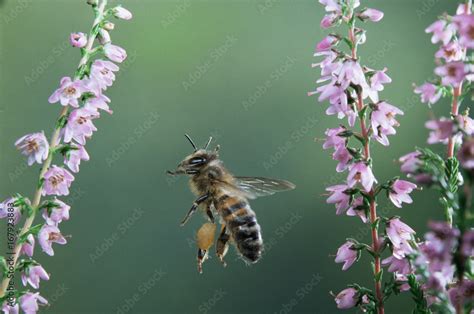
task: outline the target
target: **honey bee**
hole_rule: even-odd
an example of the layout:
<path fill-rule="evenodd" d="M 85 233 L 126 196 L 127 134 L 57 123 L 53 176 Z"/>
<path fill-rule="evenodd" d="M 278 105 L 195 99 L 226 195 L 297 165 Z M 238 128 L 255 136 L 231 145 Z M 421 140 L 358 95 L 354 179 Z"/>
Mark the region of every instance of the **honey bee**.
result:
<path fill-rule="evenodd" d="M 191 216 L 200 208 L 205 214 L 210 222 L 205 224 L 198 230 L 196 238 L 198 246 L 198 271 L 202 274 L 202 264 L 208 257 L 209 250 L 213 243 L 216 229 L 214 216 L 218 215 L 221 228 L 216 244 L 216 254 L 220 261 L 226 266 L 224 258 L 228 250 L 229 242 L 234 244 L 238 252 L 247 263 L 255 263 L 261 258 L 263 247 L 261 228 L 257 221 L 256 215 L 249 205 L 248 199 L 254 199 L 258 197 L 271 195 L 275 193 L 294 189 L 295 185 L 287 181 L 260 177 L 243 177 L 233 176 L 224 166 L 218 155 L 219 146 L 212 150 L 207 150 L 213 138 L 211 136 L 204 147 L 199 150 L 190 137 L 186 133 L 186 137 L 194 149 L 193 153 L 184 158 L 178 165 L 175 171 L 166 171 L 170 175 L 188 175 L 191 190 L 197 197 L 192 206 L 181 222 L 181 226 L 184 226 Z"/>

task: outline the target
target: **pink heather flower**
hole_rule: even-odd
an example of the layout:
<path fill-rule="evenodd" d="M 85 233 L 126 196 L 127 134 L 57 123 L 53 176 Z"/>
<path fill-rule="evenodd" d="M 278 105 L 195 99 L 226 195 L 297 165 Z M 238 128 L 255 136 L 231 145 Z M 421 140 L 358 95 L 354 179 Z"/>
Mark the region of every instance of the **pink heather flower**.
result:
<path fill-rule="evenodd" d="M 71 150 L 67 152 L 64 159 L 64 163 L 68 166 L 70 170 L 76 173 L 79 172 L 79 166 L 82 160 L 88 161 L 90 158 L 84 146 L 80 145 L 72 145 L 75 149 Z"/>
<path fill-rule="evenodd" d="M 358 301 L 357 294 L 357 290 L 353 288 L 348 288 L 343 290 L 335 297 L 335 301 L 338 309 L 347 309 L 352 308 L 356 305 Z"/>
<path fill-rule="evenodd" d="M 98 39 L 100 44 L 103 45 L 107 44 L 111 42 L 111 38 L 109 32 L 106 30 L 102 28 L 102 30 L 101 28 L 98 35 Z"/>
<path fill-rule="evenodd" d="M 44 186 L 42 194 L 45 195 L 69 195 L 69 188 L 71 184 L 75 177 L 69 172 L 65 169 L 54 165 L 44 174 Z"/>
<path fill-rule="evenodd" d="M 103 94 L 99 95 L 99 96 L 87 99 L 85 103 L 84 108 L 91 112 L 98 112 L 99 109 L 103 110 L 112 115 L 113 111 L 109 108 L 108 104 L 112 100 Z"/>
<path fill-rule="evenodd" d="M 40 278 L 42 280 L 49 280 L 49 275 L 41 265 L 36 265 L 38 266 L 31 266 L 26 269 L 24 273 L 21 274 L 21 277 L 23 285 L 25 286 L 28 284 L 35 289 L 39 289 Z"/>
<path fill-rule="evenodd" d="M 336 102 L 336 100 L 341 101 L 345 98 L 344 104 L 348 103 L 347 102 L 347 97 L 343 97 L 341 96 L 346 94 L 345 93 L 344 89 L 340 86 L 338 85 L 334 85 L 333 82 L 330 83 L 326 85 L 323 85 L 317 88 L 316 93 L 321 93 L 319 97 L 318 96 L 318 101 L 322 102 L 323 101 L 329 99 L 331 104 Z"/>
<path fill-rule="evenodd" d="M 332 47 L 333 46 L 337 44 L 339 40 L 335 37 L 331 35 L 329 35 L 319 42 L 316 47 L 316 51 L 319 52 L 330 50 Z"/>
<path fill-rule="evenodd" d="M 455 62 L 451 62 L 444 65 L 440 66 L 435 69 L 435 73 L 442 78 L 442 84 L 446 86 L 458 86 L 466 77 L 469 71 L 469 67 L 461 61 L 457 61 Z"/>
<path fill-rule="evenodd" d="M 54 199 L 54 203 L 58 206 L 51 208 L 48 212 L 48 209 L 44 209 L 43 213 L 42 215 L 48 225 L 58 226 L 58 224 L 62 222 L 64 220 L 68 220 L 69 218 L 69 214 L 70 206 L 69 206 L 60 200 L 58 199 Z"/>
<path fill-rule="evenodd" d="M 323 145 L 323 149 L 334 148 L 347 145 L 346 144 L 346 138 L 342 137 L 339 136 L 339 134 L 347 130 L 345 128 L 341 126 L 341 127 L 329 129 L 326 130 L 325 135 L 327 136 L 325 141 Z"/>
<path fill-rule="evenodd" d="M 378 22 L 383 18 L 384 14 L 383 12 L 375 9 L 368 8 L 364 10 L 359 14 L 359 17 L 364 20 L 367 19 L 373 22 Z"/>
<path fill-rule="evenodd" d="M 397 133 L 394 127 L 399 125 L 398 121 L 394 118 L 398 114 L 403 115 L 404 113 L 400 109 L 385 102 L 381 102 L 376 105 L 376 109 L 372 112 L 371 117 L 371 122 L 373 133 L 374 138 L 383 145 L 389 145 L 389 141 L 387 135 L 392 135 Z"/>
<path fill-rule="evenodd" d="M 437 43 L 442 41 L 443 45 L 447 45 L 455 33 L 455 29 L 453 25 L 451 24 L 447 25 L 447 22 L 443 20 L 438 20 L 429 26 L 425 31 L 427 33 L 433 33 L 432 39 L 431 40 L 433 44 Z"/>
<path fill-rule="evenodd" d="M 6 302 L 2 305 L 1 311 L 3 311 L 3 314 L 18 314 L 19 312 L 19 304 L 17 303 L 12 307 Z"/>
<path fill-rule="evenodd" d="M 48 99 L 49 103 L 55 103 L 59 101 L 63 107 L 69 105 L 77 108 L 79 105 L 78 100 L 81 96 L 81 95 L 85 90 L 84 83 L 80 80 L 72 81 L 70 77 L 63 77 L 60 82 L 60 86 Z"/>
<path fill-rule="evenodd" d="M 329 98 L 330 106 L 326 111 L 326 114 L 331 115 L 336 115 L 340 119 L 347 117 L 350 126 L 354 126 L 357 115 L 348 104 L 347 100 L 347 96 L 344 89 L 341 86 L 330 83 L 331 84 L 321 86 L 317 88 L 316 92 L 309 93 L 309 95 L 316 93 L 321 93 L 318 99 L 321 102 Z"/>
<path fill-rule="evenodd" d="M 386 229 L 387 235 L 391 242 L 393 246 L 393 256 L 396 258 L 401 259 L 405 257 L 405 255 L 411 253 L 413 250 L 411 246 L 408 241 L 412 240 L 412 235 L 416 233 L 414 230 L 404 223 L 398 218 L 393 218 L 388 221 Z"/>
<path fill-rule="evenodd" d="M 462 254 L 466 257 L 473 256 L 474 254 L 474 230 L 469 230 L 464 233 L 463 238 L 461 250 Z"/>
<path fill-rule="evenodd" d="M 84 33 L 80 32 L 76 33 L 71 33 L 70 37 L 70 41 L 71 45 L 78 48 L 82 48 L 86 46 L 87 42 L 87 37 Z"/>
<path fill-rule="evenodd" d="M 452 304 L 456 307 L 461 306 L 461 308 L 470 302 L 474 301 L 474 281 L 466 279 L 463 282 L 452 288 L 448 290 L 449 297 Z"/>
<path fill-rule="evenodd" d="M 393 255 L 381 261 L 383 266 L 388 266 L 388 271 L 393 273 L 397 273 L 405 275 L 409 274 L 412 272 L 410 264 L 410 262 L 405 258 L 400 259 L 396 258 Z"/>
<path fill-rule="evenodd" d="M 342 214 L 344 211 L 348 209 L 350 202 L 350 195 L 344 192 L 350 188 L 346 185 L 334 185 L 336 186 L 331 186 L 327 188 L 326 187 L 326 191 L 330 192 L 330 195 L 326 202 L 329 204 L 335 204 L 337 210 L 336 213 L 338 215 Z"/>
<path fill-rule="evenodd" d="M 359 254 L 357 250 L 353 249 L 354 247 L 352 242 L 348 241 L 345 243 L 338 249 L 337 254 L 335 260 L 336 263 L 344 263 L 342 270 L 344 271 L 351 267 L 354 262 L 358 259 Z"/>
<path fill-rule="evenodd" d="M 102 89 L 97 79 L 96 78 L 91 76 L 90 78 L 85 78 L 82 80 L 83 84 L 84 92 L 85 92 L 89 93 L 88 97 L 87 96 L 86 100 L 90 98 L 89 97 L 96 96 L 96 97 L 102 94 Z"/>
<path fill-rule="evenodd" d="M 418 158 L 421 154 L 420 152 L 416 151 L 407 154 L 399 158 L 400 163 L 402 164 L 401 167 L 401 171 L 404 173 L 408 174 L 412 174 L 416 172 L 420 167 L 422 165 L 422 161 Z"/>
<path fill-rule="evenodd" d="M 345 171 L 348 167 L 349 163 L 352 159 L 352 156 L 348 150 L 345 146 L 338 146 L 332 156 L 333 160 L 339 161 L 338 162 L 336 169 L 337 172 L 341 172 Z"/>
<path fill-rule="evenodd" d="M 333 12 L 340 13 L 341 11 L 341 7 L 337 0 L 319 0 L 320 3 L 325 6 L 325 10 L 328 12 Z"/>
<path fill-rule="evenodd" d="M 441 143 L 445 144 L 448 143 L 449 138 L 454 134 L 455 130 L 455 125 L 451 119 L 442 118 L 438 120 L 430 120 L 425 123 L 425 127 L 432 130 L 429 135 L 428 142 L 430 144 Z"/>
<path fill-rule="evenodd" d="M 28 134 L 20 138 L 14 143 L 18 150 L 20 150 L 22 154 L 28 157 L 27 163 L 30 167 L 35 161 L 40 164 L 47 159 L 49 152 L 49 144 L 45 136 L 43 131 L 39 133 Z"/>
<path fill-rule="evenodd" d="M 389 197 L 392 202 L 396 207 L 401 208 L 402 206 L 402 202 L 409 203 L 413 203 L 412 199 L 409 194 L 417 187 L 416 184 L 403 180 L 394 180 L 396 181 L 392 184 L 391 189 L 389 193 Z"/>
<path fill-rule="evenodd" d="M 464 52 L 463 48 L 457 41 L 454 41 L 447 44 L 449 45 L 443 46 L 436 52 L 435 57 L 440 59 L 442 58 L 446 60 L 448 62 L 456 61 L 460 61 L 463 57 L 464 56 Z"/>
<path fill-rule="evenodd" d="M 370 81 L 371 83 L 371 87 L 372 89 L 380 92 L 384 89 L 383 84 L 387 84 L 392 82 L 391 78 L 384 72 L 388 69 L 384 69 L 383 71 L 376 71 L 374 75 L 372 76 Z"/>
<path fill-rule="evenodd" d="M 110 43 L 108 43 L 103 46 L 105 56 L 112 61 L 119 63 L 121 63 L 127 58 L 127 54 L 125 50 L 122 48 L 118 46 L 114 45 Z"/>
<path fill-rule="evenodd" d="M 344 62 L 340 70 L 338 77 L 337 82 L 341 84 L 344 90 L 352 83 L 359 86 L 363 87 L 367 87 L 367 84 L 364 72 L 363 72 L 362 68 L 358 62 L 351 60 Z"/>
<path fill-rule="evenodd" d="M 420 86 L 415 88 L 414 92 L 417 94 L 421 94 L 421 102 L 425 103 L 432 104 L 436 103 L 440 98 L 442 96 L 442 92 L 436 85 L 429 83 L 424 83 L 424 84 Z"/>
<path fill-rule="evenodd" d="M 132 13 L 128 10 L 120 6 L 118 6 L 112 9 L 112 11 L 114 16 L 120 19 L 129 20 L 132 18 Z"/>
<path fill-rule="evenodd" d="M 34 252 L 35 239 L 33 235 L 31 234 L 30 233 L 27 237 L 27 239 L 23 244 L 21 249 L 20 254 L 24 254 L 30 257 L 32 257 Z"/>
<path fill-rule="evenodd" d="M 458 158 L 462 166 L 466 169 L 474 169 L 474 138 L 471 137 L 465 140 L 464 140 L 460 150 L 459 150 L 458 154 Z"/>
<path fill-rule="evenodd" d="M 99 86 L 104 90 L 112 85 L 115 79 L 115 75 L 114 72 L 118 71 L 119 67 L 115 64 L 109 61 L 101 60 L 95 60 L 91 67 L 91 77 L 95 79 Z"/>
<path fill-rule="evenodd" d="M 463 3 L 459 4 L 457 9 L 456 11 L 456 15 L 460 15 L 469 13 L 471 9 L 470 5 L 466 3 Z"/>
<path fill-rule="evenodd" d="M 7 218 L 8 223 L 12 223 L 15 225 L 18 223 L 21 218 L 21 215 L 20 208 L 14 205 L 17 199 L 15 198 L 9 198 L 4 201 L 4 202 L 0 203 L 0 219 Z"/>
<path fill-rule="evenodd" d="M 27 314 L 35 314 L 37 313 L 39 309 L 39 305 L 47 305 L 48 303 L 46 299 L 39 295 L 39 292 L 34 293 L 28 292 L 27 293 L 20 297 L 19 300 L 20 306 L 23 311 Z"/>
<path fill-rule="evenodd" d="M 470 136 L 474 134 L 474 120 L 469 117 L 469 116 L 460 114 L 456 116 L 455 119 L 460 130 Z"/>
<path fill-rule="evenodd" d="M 362 206 L 364 202 L 362 197 L 358 197 L 360 198 L 356 198 L 352 203 L 351 207 L 347 210 L 346 215 L 351 216 L 356 216 L 356 215 L 360 217 L 363 223 L 367 223 L 368 220 L 364 209 L 358 209 L 358 207 Z"/>
<path fill-rule="evenodd" d="M 349 167 L 349 172 L 347 180 L 350 188 L 354 187 L 357 183 L 361 183 L 362 186 L 367 193 L 371 190 L 374 183 L 377 182 L 374 176 L 370 167 L 363 162 L 359 162 L 354 164 Z"/>
<path fill-rule="evenodd" d="M 325 29 L 329 28 L 334 25 L 339 18 L 339 15 L 334 14 L 330 14 L 324 16 L 320 23 L 321 28 Z"/>
<path fill-rule="evenodd" d="M 91 137 L 94 131 L 97 131 L 97 129 L 92 122 L 92 118 L 93 119 L 98 117 L 98 113 L 86 108 L 79 108 L 71 112 L 69 116 L 68 121 L 64 129 L 64 140 L 67 144 L 73 139 L 78 143 L 84 146 L 87 138 Z"/>
<path fill-rule="evenodd" d="M 53 226 L 45 224 L 39 232 L 38 237 L 38 241 L 43 251 L 48 255 L 53 256 L 54 252 L 52 248 L 52 243 L 57 243 L 63 245 L 67 243 L 66 239 L 64 237 L 60 232 L 57 226 Z"/>
<path fill-rule="evenodd" d="M 460 34 L 459 39 L 460 44 L 465 47 L 470 49 L 474 48 L 474 17 L 470 14 L 461 14 L 453 17 L 453 21 Z"/>

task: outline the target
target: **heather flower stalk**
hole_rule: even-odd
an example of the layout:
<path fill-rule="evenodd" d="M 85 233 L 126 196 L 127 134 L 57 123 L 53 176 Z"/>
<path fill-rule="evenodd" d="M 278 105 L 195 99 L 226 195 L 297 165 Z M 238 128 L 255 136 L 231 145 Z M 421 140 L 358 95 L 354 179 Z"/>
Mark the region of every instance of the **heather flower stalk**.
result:
<path fill-rule="evenodd" d="M 61 110 L 49 142 L 42 131 L 25 135 L 16 141 L 15 145 L 27 159 L 28 165 L 42 164 L 38 185 L 32 200 L 17 194 L 0 204 L 0 218 L 5 218 L 11 226 L 18 225 L 24 216 L 25 221 L 17 237 L 13 237 L 12 246 L 6 257 L 0 257 L 0 269 L 3 275 L 0 291 L 2 310 L 6 313 L 18 313 L 20 308 L 24 313 L 36 313 L 41 305 L 47 305 L 47 300 L 38 293 L 27 288 L 39 289 L 41 280 L 49 280 L 50 275 L 33 257 L 35 242 L 47 255 L 54 256 L 53 243 L 64 245 L 68 242 L 59 229 L 59 224 L 64 220 L 68 220 L 70 206 L 55 197 L 69 194 L 69 189 L 74 179 L 73 173 L 78 173 L 81 160 L 90 160 L 85 147 L 86 142 L 97 130 L 92 121 L 100 117 L 99 109 L 112 114 L 108 104 L 111 100 L 102 93 L 115 81 L 115 73 L 120 68 L 113 62 L 121 63 L 126 57 L 125 50 L 110 43 L 111 39 L 106 27 L 111 30 L 110 17 L 128 20 L 133 16 L 129 11 L 119 6 L 107 9 L 107 0 L 91 0 L 87 2 L 92 6 L 95 17 L 92 27 L 88 35 L 80 32 L 71 34 L 69 40 L 73 47 L 80 49 L 82 56 L 73 78 L 67 77 L 61 79 L 60 86 L 49 98 L 50 104 L 59 103 Z M 16 274 L 20 275 L 25 288 L 14 288 Z M 43 221 L 33 226 L 39 212 Z M 52 164 L 60 156 L 64 165 Z M 101 54 L 112 61 L 98 59 Z M 53 198 L 41 201 L 43 196 L 54 196 Z"/>
<path fill-rule="evenodd" d="M 408 257 L 410 264 L 409 284 L 416 303 L 416 310 L 423 312 L 435 311 L 445 313 L 470 313 L 474 305 L 474 278 L 472 270 L 472 260 L 474 244 L 474 232 L 472 222 L 472 184 L 474 180 L 474 149 L 473 145 L 474 121 L 469 116 L 469 109 L 462 111 L 461 105 L 464 99 L 472 94 L 472 81 L 474 77 L 473 55 L 474 41 L 474 17 L 472 13 L 472 0 L 460 3 L 454 16 L 444 14 L 425 30 L 432 35 L 432 43 L 439 43 L 440 47 L 435 55 L 437 67 L 435 69 L 436 78 L 415 88 L 415 93 L 420 94 L 422 102 L 432 106 L 443 98 L 449 98 L 450 104 L 449 117 L 442 117 L 430 120 L 425 125 L 430 131 L 427 144 L 446 144 L 446 153 L 441 155 L 429 149 L 421 148 L 400 158 L 402 165 L 402 171 L 419 183 L 438 190 L 441 195 L 440 199 L 445 215 L 445 222 L 429 222 L 430 230 L 421 243 L 411 243 L 414 250 Z"/>
<path fill-rule="evenodd" d="M 327 202 L 335 204 L 338 215 L 345 213 L 350 216 L 358 216 L 370 230 L 372 242 L 368 244 L 349 239 L 338 249 L 335 262 L 344 263 L 343 270 L 349 269 L 360 257 L 363 252 L 368 252 L 373 258 L 372 276 L 374 281 L 374 291 L 353 283 L 334 297 L 338 308 L 345 309 L 357 306 L 366 312 L 384 314 L 384 303 L 394 293 L 400 292 L 406 284 L 408 278 L 394 275 L 384 283 L 382 265 L 394 270 L 405 269 L 405 256 L 413 251 L 410 243 L 414 238 L 414 230 L 401 221 L 399 217 L 382 217 L 377 214 L 377 199 L 383 190 L 396 207 L 401 207 L 403 203 L 412 203 L 410 193 L 417 187 L 413 183 L 395 178 L 379 183 L 374 174 L 370 143 L 375 140 L 384 146 L 389 146 L 389 136 L 395 134 L 398 126 L 397 115 L 403 115 L 403 111 L 383 100 L 379 99 L 379 94 L 391 80 L 386 69 L 375 70 L 359 62 L 358 47 L 366 42 L 366 32 L 357 22 L 379 22 L 383 17 L 383 12 L 369 8 L 360 9 L 360 0 L 320 0 L 327 13 L 321 22 L 322 29 L 341 25 L 347 28 L 347 34 L 331 33 L 316 45 L 315 56 L 324 57 L 323 61 L 312 65 L 321 69 L 321 77 L 316 83 L 323 83 L 308 95 L 320 94 L 318 100 L 322 102 L 328 100 L 330 105 L 325 114 L 335 115 L 340 119 L 347 119 L 347 126 L 342 124 L 338 128 L 327 129 L 324 149 L 334 148 L 333 159 L 338 162 L 336 172 L 348 171 L 346 182 L 326 188 L 330 195 Z M 391 249 L 391 256 L 382 262 L 382 255 L 385 249 Z M 359 131 L 355 129 L 357 123 Z"/>

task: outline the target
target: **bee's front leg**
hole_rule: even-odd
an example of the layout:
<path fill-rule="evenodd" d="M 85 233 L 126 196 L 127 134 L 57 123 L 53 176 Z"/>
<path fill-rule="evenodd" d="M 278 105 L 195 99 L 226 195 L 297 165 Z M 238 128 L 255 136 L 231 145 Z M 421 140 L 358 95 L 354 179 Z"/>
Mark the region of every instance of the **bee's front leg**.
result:
<path fill-rule="evenodd" d="M 227 265 L 225 261 L 224 262 L 224 258 L 228 250 L 229 245 L 228 242 L 230 238 L 226 231 L 226 226 L 224 225 L 223 224 L 222 229 L 220 235 L 217 241 L 216 248 L 216 254 L 222 263 L 224 267 Z"/>
<path fill-rule="evenodd" d="M 201 196 L 197 199 L 194 202 L 192 206 L 186 215 L 183 219 L 181 223 L 181 226 L 184 226 L 189 219 L 195 212 L 200 204 L 205 201 L 209 198 L 209 194 L 208 193 Z"/>

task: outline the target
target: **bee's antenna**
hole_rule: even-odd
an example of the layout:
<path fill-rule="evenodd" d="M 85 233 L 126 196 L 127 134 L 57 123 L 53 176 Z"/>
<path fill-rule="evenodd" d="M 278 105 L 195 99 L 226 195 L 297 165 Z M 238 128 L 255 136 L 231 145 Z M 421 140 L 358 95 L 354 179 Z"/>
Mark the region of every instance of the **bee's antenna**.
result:
<path fill-rule="evenodd" d="M 198 150 L 195 144 L 188 134 L 185 134 L 185 136 L 191 144 L 193 146 L 194 150 L 195 151 L 197 151 Z"/>
<path fill-rule="evenodd" d="M 213 138 L 211 137 L 213 136 L 211 136 L 208 141 L 204 148 L 206 151 L 209 146 Z"/>

